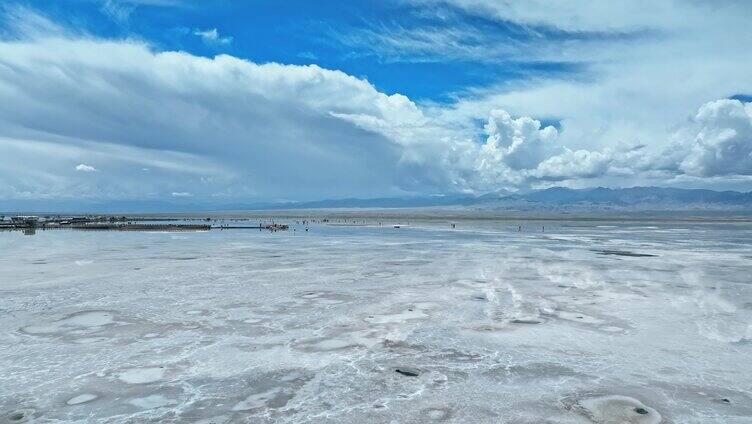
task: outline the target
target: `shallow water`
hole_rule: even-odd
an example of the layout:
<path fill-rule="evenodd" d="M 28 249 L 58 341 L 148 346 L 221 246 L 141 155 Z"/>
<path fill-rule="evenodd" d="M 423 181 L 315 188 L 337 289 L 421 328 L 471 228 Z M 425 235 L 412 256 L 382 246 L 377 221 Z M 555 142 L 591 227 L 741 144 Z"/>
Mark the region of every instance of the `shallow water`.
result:
<path fill-rule="evenodd" d="M 521 232 L 516 222 L 462 221 L 455 228 L 435 219 L 395 229 L 391 224 L 358 226 L 299 225 L 287 232 L 229 230 L 194 233 L 162 233 L 39 231 L 35 236 L 0 232 L 0 422 L 264 422 L 713 423 L 752 423 L 752 224 L 565 222 L 525 223 Z"/>

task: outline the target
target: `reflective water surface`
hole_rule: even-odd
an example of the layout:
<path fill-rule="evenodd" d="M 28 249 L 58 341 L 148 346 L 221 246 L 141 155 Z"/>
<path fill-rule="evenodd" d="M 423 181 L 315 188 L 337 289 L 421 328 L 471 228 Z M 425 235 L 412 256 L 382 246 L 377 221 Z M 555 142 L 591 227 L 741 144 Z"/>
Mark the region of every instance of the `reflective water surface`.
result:
<path fill-rule="evenodd" d="M 752 423 L 752 224 L 732 223 L 547 221 L 543 222 L 460 221 L 453 230 L 448 222 L 432 220 L 395 228 L 389 223 L 352 226 L 301 223 L 288 232 L 238 230 L 174 233 L 40 231 L 33 236 L 0 232 L 0 422 L 300 422 L 387 423 L 391 422 L 576 423 Z"/>

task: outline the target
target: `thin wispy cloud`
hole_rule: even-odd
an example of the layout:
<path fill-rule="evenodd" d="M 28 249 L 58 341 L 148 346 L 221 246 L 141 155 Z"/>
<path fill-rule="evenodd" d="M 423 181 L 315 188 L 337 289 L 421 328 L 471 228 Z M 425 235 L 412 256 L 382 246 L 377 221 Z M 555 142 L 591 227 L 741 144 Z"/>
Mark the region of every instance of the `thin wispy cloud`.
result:
<path fill-rule="evenodd" d="M 136 5 L 133 3 L 115 0 L 103 0 L 101 7 L 101 11 L 113 20 L 119 23 L 127 23 L 131 15 L 135 11 Z"/>
<path fill-rule="evenodd" d="M 304 51 L 299 53 L 298 52 L 297 57 L 304 59 L 315 60 L 319 59 L 318 58 L 318 56 L 312 52 L 308 51 Z"/>
<path fill-rule="evenodd" d="M 84 164 L 80 164 L 75 167 L 75 171 L 87 173 L 97 172 L 98 171 L 95 167 L 88 165 Z"/>
<path fill-rule="evenodd" d="M 32 39 L 40 37 L 71 35 L 74 31 L 31 9 L 15 4 L 8 4 L 4 6 L 0 5 L 0 24 L 2 25 L 0 35 L 13 39 Z"/>

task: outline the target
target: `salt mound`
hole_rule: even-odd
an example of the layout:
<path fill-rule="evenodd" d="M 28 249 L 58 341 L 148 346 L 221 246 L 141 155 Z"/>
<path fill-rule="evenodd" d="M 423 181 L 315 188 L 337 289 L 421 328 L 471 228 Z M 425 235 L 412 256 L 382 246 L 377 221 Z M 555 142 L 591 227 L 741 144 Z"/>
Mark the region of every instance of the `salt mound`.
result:
<path fill-rule="evenodd" d="M 638 400 L 630 397 L 616 395 L 587 398 L 582 400 L 578 403 L 593 421 L 600 424 L 657 424 L 662 421 L 662 417 L 656 410 L 645 405 Z"/>
<path fill-rule="evenodd" d="M 70 399 L 65 403 L 68 405 L 76 405 L 89 402 L 95 400 L 98 396 L 94 394 L 89 393 L 85 393 L 74 397 Z"/>
<path fill-rule="evenodd" d="M 87 311 L 70 315 L 70 316 L 59 321 L 63 325 L 81 327 L 92 327 L 108 325 L 114 322 L 114 317 L 111 313 L 103 311 Z"/>

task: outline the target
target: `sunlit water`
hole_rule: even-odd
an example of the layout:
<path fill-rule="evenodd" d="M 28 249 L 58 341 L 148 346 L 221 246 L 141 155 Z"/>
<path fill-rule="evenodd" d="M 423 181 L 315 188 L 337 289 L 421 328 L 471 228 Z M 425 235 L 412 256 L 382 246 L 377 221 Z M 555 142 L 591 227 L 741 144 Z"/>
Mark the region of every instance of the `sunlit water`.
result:
<path fill-rule="evenodd" d="M 454 229 L 441 221 L 418 223 L 397 230 L 390 225 L 358 226 L 296 225 L 294 231 L 272 233 L 249 230 L 172 233 L 40 231 L 35 236 L 0 232 L 0 420 L 11 422 L 306 422 L 383 423 L 395 422 L 582 423 L 751 423 L 752 411 L 752 224 L 528 222 L 519 232 L 516 222 L 463 221 Z"/>

